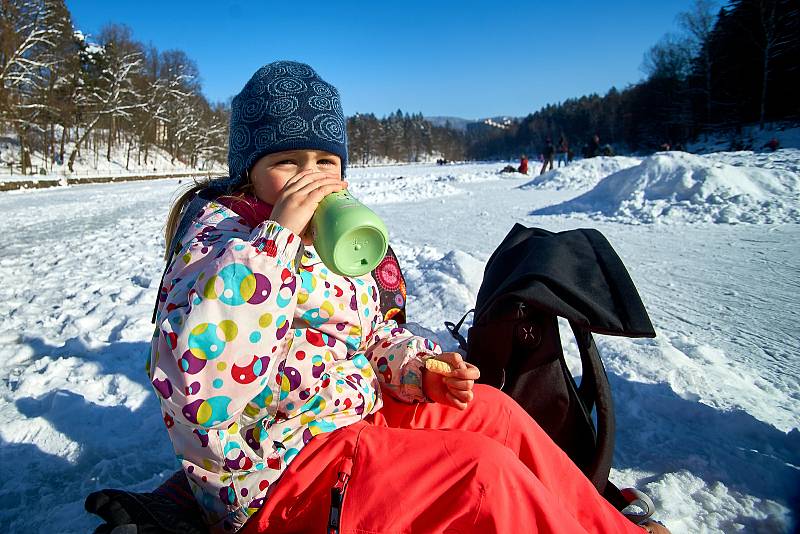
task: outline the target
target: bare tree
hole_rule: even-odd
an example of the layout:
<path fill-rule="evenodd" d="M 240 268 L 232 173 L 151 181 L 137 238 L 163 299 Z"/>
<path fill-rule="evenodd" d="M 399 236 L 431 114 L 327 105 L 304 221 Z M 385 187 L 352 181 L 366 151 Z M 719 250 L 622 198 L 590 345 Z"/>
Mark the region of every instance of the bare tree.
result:
<path fill-rule="evenodd" d="M 113 65 L 121 62 L 125 56 L 132 57 L 144 57 L 144 49 L 142 45 L 133 39 L 131 30 L 128 26 L 121 24 L 108 24 L 102 28 L 99 37 L 99 42 L 104 49 L 107 62 Z M 118 135 L 123 130 L 130 129 L 132 117 L 132 112 L 117 113 L 115 109 L 107 114 L 105 122 L 107 130 L 106 157 L 107 161 L 111 161 L 111 153 Z M 137 103 L 141 105 L 142 95 L 135 80 L 140 77 L 141 61 L 136 70 L 131 76 L 126 96 L 120 95 L 120 99 L 126 99 L 128 104 Z"/>
<path fill-rule="evenodd" d="M 687 39 L 672 33 L 667 33 L 661 39 L 646 52 L 643 60 L 642 69 L 650 78 L 669 78 L 684 81 L 689 76 L 691 64 L 691 50 Z"/>
<path fill-rule="evenodd" d="M 732 0 L 731 5 L 740 13 L 736 19 L 740 30 L 746 35 L 759 52 L 761 67 L 761 82 L 759 108 L 759 127 L 763 130 L 767 109 L 769 83 L 775 61 L 794 47 L 798 39 L 796 25 L 792 22 L 800 16 L 800 10 L 796 0 Z"/>
<path fill-rule="evenodd" d="M 791 26 L 785 23 L 791 13 L 788 9 L 784 10 L 779 9 L 779 0 L 760 0 L 755 3 L 762 32 L 762 39 L 756 40 L 761 52 L 763 66 L 760 101 L 759 126 L 763 131 L 765 121 L 768 85 L 773 60 L 784 53 L 788 45 L 799 37 L 795 34 L 786 30 Z M 797 7 L 793 8 L 796 16 Z"/>
<path fill-rule="evenodd" d="M 3 123 L 12 125 L 20 138 L 20 162 L 23 174 L 31 164 L 30 136 L 32 132 L 43 133 L 41 116 L 49 110 L 45 96 L 52 80 L 50 74 L 61 59 L 51 51 L 56 48 L 60 32 L 57 17 L 61 13 L 58 9 L 63 3 L 46 0 L 1 0 L 0 5 L 0 61 L 0 119 Z"/>
<path fill-rule="evenodd" d="M 170 128 L 178 116 L 176 109 L 180 107 L 180 103 L 186 101 L 200 91 L 196 81 L 197 73 L 196 66 L 180 51 L 171 51 L 161 53 L 151 48 L 146 55 L 145 68 L 141 80 L 145 85 L 143 90 L 145 105 L 140 111 L 136 127 L 139 138 L 139 151 L 144 150 L 144 160 L 147 165 L 150 144 L 159 143 L 159 132 L 167 132 L 162 136 L 166 139 L 171 139 Z"/>
<path fill-rule="evenodd" d="M 83 130 L 70 155 L 68 166 L 72 173 L 74 166 L 74 162 L 81 145 L 99 122 L 106 117 L 121 117 L 127 119 L 131 117 L 133 112 L 143 106 L 141 96 L 135 92 L 132 81 L 142 62 L 142 54 L 138 52 L 118 54 L 107 54 L 105 48 L 86 42 L 82 51 L 84 68 L 84 75 L 77 97 L 77 106 L 79 114 L 84 117 Z"/>
<path fill-rule="evenodd" d="M 24 91 L 32 84 L 41 83 L 41 70 L 50 66 L 44 59 L 45 51 L 55 48 L 58 31 L 51 23 L 52 7 L 49 2 L 40 0 L 3 0 L 0 4 L 0 57 L 0 87 L 4 91 L 15 90 Z"/>
<path fill-rule="evenodd" d="M 209 160 L 220 159 L 225 159 L 227 150 L 228 116 L 223 109 L 212 110 L 200 103 L 199 108 L 203 110 L 199 127 L 190 133 L 188 141 L 190 165 L 194 168 L 201 167 L 199 160 L 203 159 L 202 169 Z"/>
<path fill-rule="evenodd" d="M 64 0 L 0 0 L 0 126 L 16 130 L 20 145 L 20 161 L 24 173 L 30 167 L 33 154 L 39 154 L 45 167 L 67 161 L 70 171 L 74 171 L 75 162 L 84 147 L 94 146 L 95 154 L 104 145 L 106 159 L 111 160 L 114 146 L 127 143 L 127 168 L 134 150 L 147 165 L 150 146 L 158 146 L 191 165 L 206 165 L 209 159 L 224 162 L 229 109 L 222 105 L 211 107 L 201 92 L 198 69 L 192 60 L 181 50 L 159 52 L 152 47 L 146 48 L 133 39 L 131 30 L 124 25 L 112 24 L 103 28 L 96 45 L 74 28 Z"/>
<path fill-rule="evenodd" d="M 168 109 L 171 102 L 189 98 L 192 94 L 186 90 L 184 84 L 185 76 L 178 75 L 168 78 L 157 78 L 149 81 L 143 92 L 143 105 L 138 112 L 138 119 L 133 124 L 136 131 L 140 153 L 144 148 L 144 161 L 147 165 L 150 144 L 156 137 L 150 135 L 154 125 L 169 123 Z"/>
<path fill-rule="evenodd" d="M 708 123 L 712 115 L 712 58 L 711 51 L 708 45 L 717 18 L 715 13 L 718 9 L 717 4 L 714 0 L 695 0 L 689 10 L 678 15 L 678 23 L 688 37 L 691 55 L 697 59 L 704 78 L 704 87 L 703 92 L 705 103 L 705 116 L 704 123 Z"/>

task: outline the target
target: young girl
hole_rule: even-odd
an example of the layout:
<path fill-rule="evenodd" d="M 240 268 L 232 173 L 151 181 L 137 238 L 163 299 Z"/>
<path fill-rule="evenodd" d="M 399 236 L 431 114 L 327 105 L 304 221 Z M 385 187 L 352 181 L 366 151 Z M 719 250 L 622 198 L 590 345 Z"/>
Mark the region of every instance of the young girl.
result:
<path fill-rule="evenodd" d="M 276 61 L 259 69 L 232 102 L 228 177 L 194 189 L 177 201 L 168 220 L 168 265 L 161 287 L 148 370 L 162 407 L 164 423 L 211 531 L 274 532 L 534 532 L 643 532 L 604 500 L 563 452 L 513 400 L 493 388 L 474 384 L 479 369 L 381 315 L 378 282 L 370 275 L 347 277 L 335 274 L 322 263 L 311 246 L 307 225 L 323 196 L 346 188 L 347 148 L 345 122 L 337 90 L 305 64 Z M 444 375 L 426 371 L 426 359 L 447 360 L 455 369 Z"/>

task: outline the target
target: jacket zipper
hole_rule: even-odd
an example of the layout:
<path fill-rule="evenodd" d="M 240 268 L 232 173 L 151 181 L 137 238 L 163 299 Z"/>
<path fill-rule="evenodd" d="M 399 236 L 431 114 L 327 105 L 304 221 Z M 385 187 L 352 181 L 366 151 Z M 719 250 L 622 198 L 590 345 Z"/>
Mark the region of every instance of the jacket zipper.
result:
<path fill-rule="evenodd" d="M 353 458 L 345 458 L 339 471 L 336 484 L 331 489 L 331 504 L 326 534 L 339 534 L 341 525 L 341 519 L 345 494 L 350 477 L 350 473 L 352 469 L 353 462 Z"/>

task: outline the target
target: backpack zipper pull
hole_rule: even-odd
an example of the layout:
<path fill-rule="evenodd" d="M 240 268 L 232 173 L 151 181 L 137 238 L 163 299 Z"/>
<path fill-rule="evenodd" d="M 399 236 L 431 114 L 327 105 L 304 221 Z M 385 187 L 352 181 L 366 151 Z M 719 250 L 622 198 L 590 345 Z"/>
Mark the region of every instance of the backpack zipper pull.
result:
<path fill-rule="evenodd" d="M 343 501 L 350 475 L 344 471 L 338 473 L 338 478 L 336 483 L 331 489 L 331 506 L 330 510 L 327 530 L 327 534 L 339 534 Z"/>

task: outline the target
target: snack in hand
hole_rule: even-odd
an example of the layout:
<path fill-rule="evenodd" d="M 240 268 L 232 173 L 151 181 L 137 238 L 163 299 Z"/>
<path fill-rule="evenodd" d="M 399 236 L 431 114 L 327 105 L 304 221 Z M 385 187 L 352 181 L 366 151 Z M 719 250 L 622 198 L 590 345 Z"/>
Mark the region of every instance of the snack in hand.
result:
<path fill-rule="evenodd" d="M 453 369 L 450 364 L 444 361 L 439 360 L 432 358 L 428 358 L 425 362 L 426 369 L 432 372 L 439 374 L 446 374 L 450 373 Z"/>

